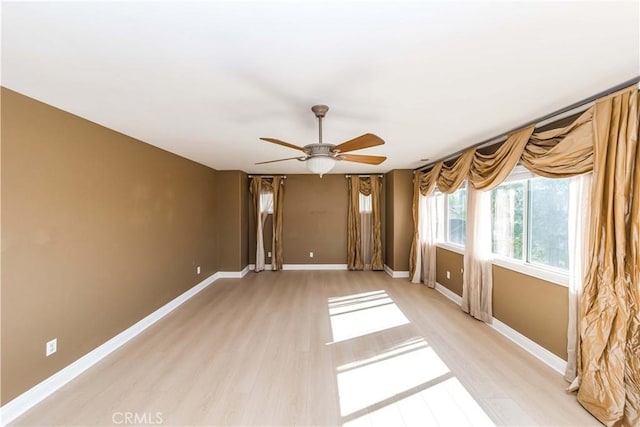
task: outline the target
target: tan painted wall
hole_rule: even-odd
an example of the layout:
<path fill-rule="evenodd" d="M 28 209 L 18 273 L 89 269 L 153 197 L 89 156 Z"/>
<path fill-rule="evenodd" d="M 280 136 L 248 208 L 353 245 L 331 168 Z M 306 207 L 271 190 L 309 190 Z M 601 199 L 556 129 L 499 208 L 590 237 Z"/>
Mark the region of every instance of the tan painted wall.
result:
<path fill-rule="evenodd" d="M 248 199 L 245 190 L 248 185 L 247 174 L 241 171 L 216 171 L 217 184 L 216 197 L 219 241 L 218 252 L 219 271 L 241 271 L 248 263 Z"/>
<path fill-rule="evenodd" d="M 344 175 L 331 174 L 325 175 L 321 179 L 318 175 L 304 174 L 286 175 L 283 218 L 283 258 L 285 264 L 346 264 L 347 201 L 347 183 Z M 255 263 L 255 231 L 253 207 L 250 205 L 249 234 L 249 263 Z M 271 250 L 271 218 L 265 225 L 265 253 Z M 314 258 L 309 257 L 310 251 L 314 251 Z M 248 195 L 248 183 L 246 189 Z"/>
<path fill-rule="evenodd" d="M 494 317 L 565 360 L 567 356 L 566 348 L 567 344 L 568 310 L 568 288 L 500 267 L 493 265 L 493 313 Z M 437 281 L 457 294 L 462 296 L 462 279 L 463 255 L 437 247 Z M 447 281 L 446 276 L 447 269 L 451 272 L 451 279 Z"/>
<path fill-rule="evenodd" d="M 393 170 L 385 175 L 386 185 L 386 201 L 385 205 L 386 223 L 386 251 L 385 264 L 395 271 L 408 271 L 409 267 L 408 262 L 413 232 L 412 206 L 413 178 L 413 170 Z"/>
<path fill-rule="evenodd" d="M 246 190 L 249 185 L 248 175 L 241 171 L 240 184 L 240 188 L 241 220 L 241 245 L 240 249 L 241 251 L 241 270 L 248 266 L 249 262 L 249 204 L 250 206 L 249 194 Z"/>
<path fill-rule="evenodd" d="M 347 181 L 343 174 L 329 174 L 321 178 L 317 175 L 305 174 L 286 175 L 283 220 L 283 256 L 285 264 L 347 264 L 347 222 L 348 192 Z M 254 264 L 256 245 L 253 206 L 249 203 L 249 262 Z M 265 223 L 264 239 L 265 257 L 271 249 L 272 227 L 271 217 Z M 381 229 L 384 253 L 385 239 L 385 183 L 383 179 L 383 190 L 381 196 Z M 314 251 L 314 257 L 310 258 L 308 253 Z M 266 257 L 266 262 L 270 264 L 270 259 Z"/>
<path fill-rule="evenodd" d="M 453 292 L 460 296 L 462 295 L 463 276 L 462 272 L 463 266 L 463 256 L 457 253 L 437 247 L 436 250 L 436 281 L 446 287 Z M 450 273 L 450 279 L 447 279 L 446 274 L 448 270 Z"/>
<path fill-rule="evenodd" d="M 493 266 L 493 313 L 495 318 L 503 322 L 565 360 L 567 359 L 568 298 L 568 288 L 500 267 Z"/>
<path fill-rule="evenodd" d="M 347 182 L 344 175 L 325 175 L 322 179 L 318 175 L 304 174 L 287 176 L 286 182 L 283 218 L 283 256 L 285 264 L 347 264 L 347 211 L 348 195 Z M 309 258 L 310 251 L 314 251 L 314 258 Z"/>
<path fill-rule="evenodd" d="M 394 222 L 394 206 L 393 201 L 395 196 L 394 191 L 395 175 L 393 171 L 385 174 L 385 194 L 386 198 L 385 207 L 385 227 L 386 231 L 385 240 L 385 259 L 384 263 L 391 268 L 394 264 L 394 238 L 395 234 L 393 220 Z"/>
<path fill-rule="evenodd" d="M 3 88 L 1 93 L 2 151 L 2 308 L 1 400 L 4 404 L 133 324 L 216 271 L 216 174 L 213 170 Z M 58 353 L 45 358 L 45 341 L 58 338 Z M 196 274 L 196 265 L 202 266 L 201 275 Z"/>

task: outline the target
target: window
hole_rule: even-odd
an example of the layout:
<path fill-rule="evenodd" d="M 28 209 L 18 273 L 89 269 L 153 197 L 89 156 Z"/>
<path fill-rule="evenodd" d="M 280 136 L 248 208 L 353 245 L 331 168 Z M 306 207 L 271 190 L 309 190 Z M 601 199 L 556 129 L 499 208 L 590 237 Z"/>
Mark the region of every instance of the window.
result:
<path fill-rule="evenodd" d="M 433 193 L 436 198 L 436 231 L 437 241 L 461 245 L 465 245 L 466 225 L 466 188 L 465 185 L 452 194 L 444 194 L 437 190 Z M 423 207 L 420 212 L 426 212 Z"/>
<path fill-rule="evenodd" d="M 529 233 L 528 246 L 529 262 L 546 265 L 552 267 L 568 270 L 569 266 L 568 241 L 569 184 L 569 179 L 554 179 L 536 178 L 529 181 Z"/>
<path fill-rule="evenodd" d="M 492 192 L 491 197 L 492 219 L 492 252 L 499 255 L 520 260 L 524 260 L 524 241 L 523 237 L 524 225 L 524 199 L 525 185 L 526 181 L 520 181 L 501 185 Z"/>
<path fill-rule="evenodd" d="M 371 213 L 372 211 L 372 199 L 371 194 L 365 196 L 364 194 L 360 193 L 359 194 L 359 209 L 360 213 Z"/>
<path fill-rule="evenodd" d="M 522 171 L 515 174 L 516 179 L 505 183 L 493 190 L 491 195 L 492 213 L 492 249 L 494 254 L 534 264 L 561 269 L 568 270 L 568 223 L 569 179 L 550 179 L 539 177 L 522 178 Z"/>
<path fill-rule="evenodd" d="M 462 245 L 465 245 L 466 223 L 466 187 L 461 187 L 454 193 L 447 195 L 446 200 L 447 228 L 447 241 L 451 243 Z"/>
<path fill-rule="evenodd" d="M 273 214 L 273 192 L 271 191 L 261 191 L 260 198 L 260 205 L 261 213 L 266 214 Z"/>
<path fill-rule="evenodd" d="M 360 231 L 361 235 L 360 245 L 361 243 L 361 253 L 362 261 L 366 270 L 371 269 L 373 241 L 373 230 L 372 207 L 372 198 L 371 194 L 365 196 L 365 195 L 359 192 Z"/>

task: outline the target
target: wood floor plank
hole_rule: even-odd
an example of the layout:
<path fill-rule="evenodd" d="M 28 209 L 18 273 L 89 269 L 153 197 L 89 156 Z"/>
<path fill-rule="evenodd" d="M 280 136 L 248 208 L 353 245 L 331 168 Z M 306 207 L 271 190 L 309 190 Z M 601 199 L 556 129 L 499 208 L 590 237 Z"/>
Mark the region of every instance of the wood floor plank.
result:
<path fill-rule="evenodd" d="M 350 426 L 455 425 L 600 425 L 566 391 L 561 376 L 484 324 L 462 313 L 458 307 L 434 290 L 375 272 L 321 271 L 280 271 L 248 274 L 244 279 L 221 279 L 15 421 L 12 425 L 29 426 L 55 425 L 76 426 L 116 425 L 117 415 L 126 412 L 148 417 L 160 416 L 163 425 L 346 425 Z"/>

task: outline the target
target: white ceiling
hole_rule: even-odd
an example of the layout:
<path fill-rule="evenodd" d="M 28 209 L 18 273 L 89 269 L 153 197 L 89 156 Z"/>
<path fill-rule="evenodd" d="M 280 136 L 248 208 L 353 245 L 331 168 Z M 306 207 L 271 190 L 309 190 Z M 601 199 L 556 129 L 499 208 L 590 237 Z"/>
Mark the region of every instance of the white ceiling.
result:
<path fill-rule="evenodd" d="M 324 124 L 325 142 L 338 143 L 369 131 L 383 137 L 387 144 L 354 153 L 388 155 L 388 160 L 378 167 L 341 162 L 333 172 L 367 173 L 418 167 L 422 158 L 437 159 L 639 75 L 639 2 L 501 2 L 495 3 L 425 2 L 263 2 L 88 2 L 2 3 L 2 85 L 149 143 L 217 169 L 239 169 L 254 173 L 305 173 L 305 166 L 297 160 L 255 167 L 254 162 L 294 156 L 299 152 L 257 140 L 260 136 L 277 138 L 301 145 L 317 141 L 317 122 L 309 107 L 322 102 L 331 107 Z"/>

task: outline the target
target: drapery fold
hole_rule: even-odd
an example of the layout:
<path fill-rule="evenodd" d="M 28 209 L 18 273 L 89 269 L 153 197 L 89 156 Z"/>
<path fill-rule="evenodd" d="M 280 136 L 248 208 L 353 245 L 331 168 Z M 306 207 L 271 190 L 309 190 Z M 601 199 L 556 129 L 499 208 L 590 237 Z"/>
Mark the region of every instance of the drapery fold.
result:
<path fill-rule="evenodd" d="M 347 268 L 350 270 L 362 270 L 364 266 L 362 258 L 360 235 L 361 231 L 359 207 L 359 191 L 360 185 L 358 176 L 352 176 L 348 178 L 348 207 L 347 254 Z"/>
<path fill-rule="evenodd" d="M 263 211 L 262 202 L 262 198 L 265 193 L 272 193 L 272 209 L 273 213 L 272 224 L 273 231 L 272 236 L 272 259 L 271 270 L 282 270 L 283 259 L 282 252 L 282 218 L 284 195 L 284 181 L 281 177 L 263 178 L 260 175 L 251 177 L 250 190 L 253 209 L 255 217 L 256 231 L 256 257 L 254 271 L 259 272 L 265 270 L 265 262 L 264 239 L 263 233 L 266 220 L 268 213 L 268 209 Z"/>
<path fill-rule="evenodd" d="M 431 288 L 436 288 L 436 222 L 431 219 L 436 217 L 437 213 L 436 199 L 433 194 L 428 196 L 420 196 L 420 211 L 424 213 L 423 218 L 418 218 L 419 226 L 419 232 L 420 246 L 418 252 L 418 257 L 422 261 L 418 263 L 414 276 L 410 279 L 414 283 L 423 283 Z"/>
<path fill-rule="evenodd" d="M 462 298 L 461 307 L 463 311 L 478 319 L 490 324 L 492 323 L 492 287 L 491 238 L 490 219 L 491 214 L 490 193 L 478 190 L 471 186 L 467 186 L 467 211 Z"/>
<path fill-rule="evenodd" d="M 265 260 L 263 236 L 263 225 L 261 204 L 262 188 L 263 185 L 261 176 L 253 176 L 251 179 L 250 192 L 255 216 L 256 232 L 256 255 L 254 271 L 259 272 L 265 270 Z"/>
<path fill-rule="evenodd" d="M 584 281 L 584 275 L 588 251 L 589 227 L 589 208 L 591 193 L 591 174 L 584 174 L 571 179 L 570 185 L 569 216 L 569 226 L 568 231 L 569 239 L 569 274 L 568 297 L 569 297 L 567 339 L 567 363 L 564 376 L 569 383 L 573 382 L 577 376 L 577 368 L 579 348 L 579 309 Z"/>
<path fill-rule="evenodd" d="M 360 177 L 355 175 L 348 178 L 348 209 L 347 252 L 347 268 L 350 270 L 364 270 L 364 265 L 361 241 L 361 225 L 359 201 L 359 194 L 361 193 L 366 196 L 371 195 L 372 209 L 372 224 L 371 231 L 372 235 L 371 256 L 371 270 L 384 270 L 381 231 L 381 203 L 380 199 L 382 190 L 382 181 L 380 177 L 376 175 L 369 177 Z"/>
<path fill-rule="evenodd" d="M 593 137 L 594 158 L 589 237 L 588 265 L 581 302 L 580 341 L 580 353 L 578 369 L 578 401 L 603 423 L 609 426 L 621 424 L 629 426 L 640 425 L 640 316 L 638 309 L 640 304 L 639 275 L 640 183 L 638 137 L 638 93 L 636 88 L 631 88 L 596 102 L 593 113 Z"/>
<path fill-rule="evenodd" d="M 384 270 L 381 229 L 381 203 L 382 181 L 379 175 L 372 175 L 369 179 L 371 188 L 372 206 L 372 245 L 371 270 L 378 271 Z"/>
<path fill-rule="evenodd" d="M 469 174 L 469 179 L 475 189 L 487 191 L 493 189 L 502 183 L 511 173 L 518 163 L 522 153 L 534 130 L 534 126 L 532 125 L 519 131 L 515 132 L 492 154 L 483 154 L 477 151 L 473 157 Z"/>
<path fill-rule="evenodd" d="M 593 107 L 583 113 L 572 123 L 565 127 L 542 132 L 534 133 L 524 148 L 520 160 L 522 164 L 534 174 L 550 178 L 563 178 L 587 173 L 593 170 Z"/>
<path fill-rule="evenodd" d="M 273 218 L 272 225 L 273 229 L 272 238 L 272 270 L 276 271 L 282 269 L 283 265 L 282 233 L 283 225 L 284 193 L 284 181 L 280 176 L 275 176 L 272 181 L 273 203 Z"/>

